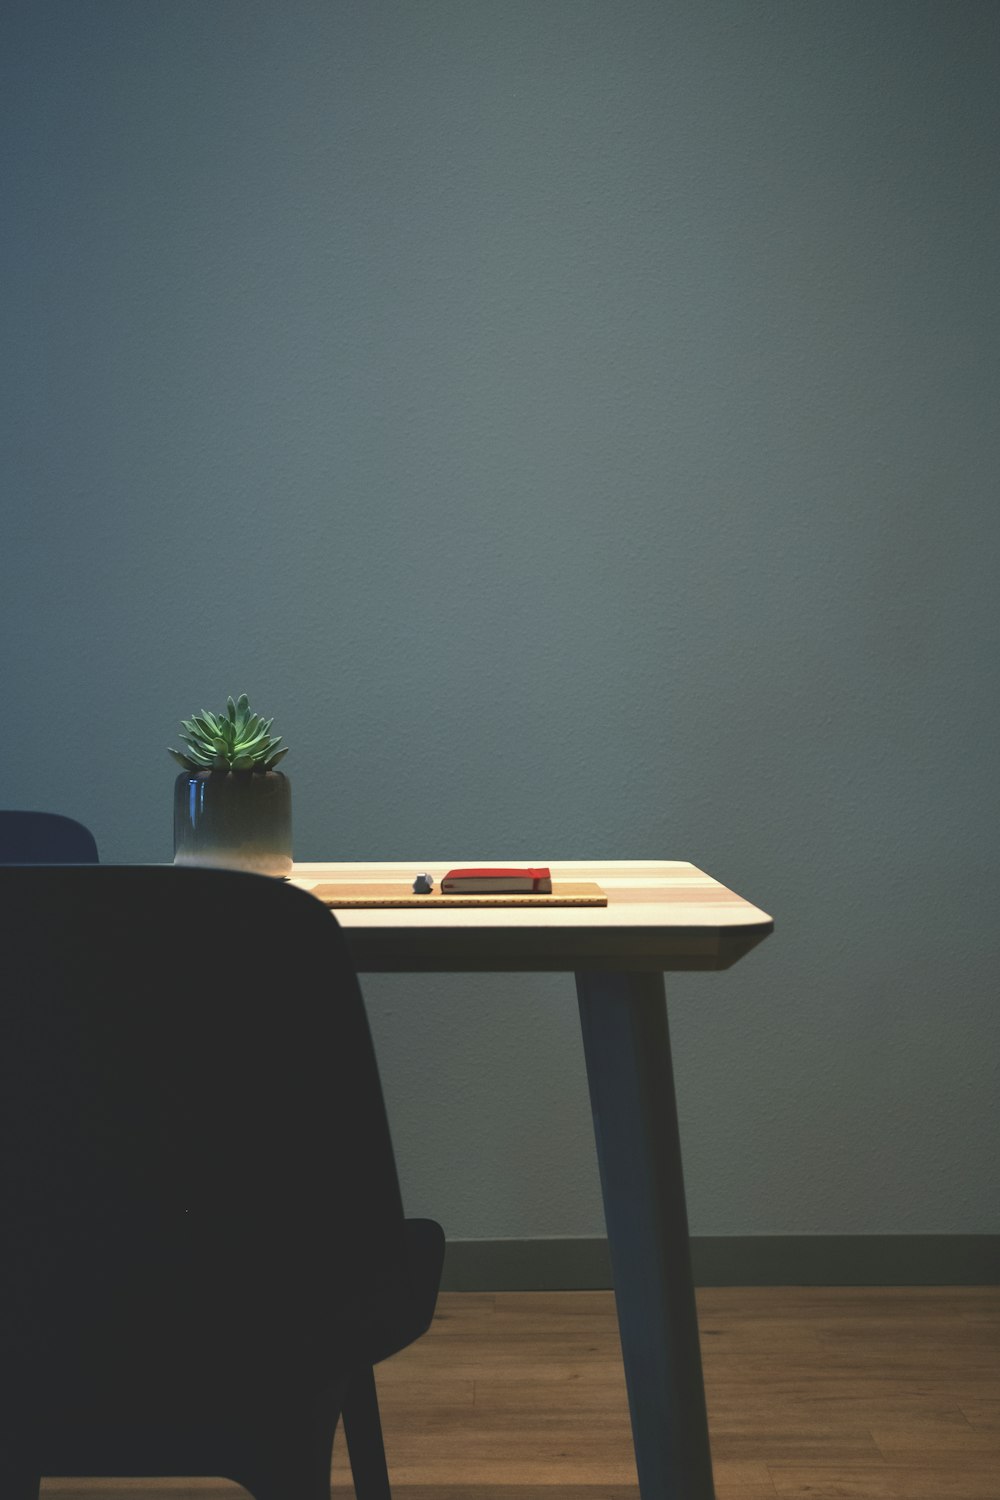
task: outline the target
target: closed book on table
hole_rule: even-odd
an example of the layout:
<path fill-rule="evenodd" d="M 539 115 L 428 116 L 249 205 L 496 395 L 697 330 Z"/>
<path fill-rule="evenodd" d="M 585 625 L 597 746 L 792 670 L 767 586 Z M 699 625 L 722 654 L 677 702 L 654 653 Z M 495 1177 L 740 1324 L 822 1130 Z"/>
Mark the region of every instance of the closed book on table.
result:
<path fill-rule="evenodd" d="M 485 867 L 454 869 L 443 876 L 440 887 L 443 894 L 552 894 L 551 871 L 547 867 L 531 868 L 510 868 Z"/>

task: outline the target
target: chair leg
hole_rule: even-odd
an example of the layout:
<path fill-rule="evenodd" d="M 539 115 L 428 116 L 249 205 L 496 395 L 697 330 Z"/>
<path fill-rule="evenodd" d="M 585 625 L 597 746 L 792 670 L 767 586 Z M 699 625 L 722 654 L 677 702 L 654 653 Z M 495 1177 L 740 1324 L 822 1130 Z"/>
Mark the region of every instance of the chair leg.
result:
<path fill-rule="evenodd" d="M 343 1407 L 343 1421 L 355 1490 L 356 1500 L 392 1500 L 386 1463 L 373 1367 L 368 1366 L 352 1382 L 345 1396 Z"/>
<path fill-rule="evenodd" d="M 233 1467 L 225 1476 L 233 1479 L 244 1487 L 255 1500 L 331 1500 L 331 1478 L 329 1466 L 325 1464 L 320 1472 L 316 1466 L 302 1463 L 298 1455 L 290 1454 L 283 1455 L 265 1454 Z"/>
<path fill-rule="evenodd" d="M 41 1474 L 31 1461 L 22 1461 L 16 1453 L 8 1450 L 0 1453 L 0 1494 L 4 1500 L 39 1500 L 41 1480 Z"/>
<path fill-rule="evenodd" d="M 279 1472 L 252 1471 L 238 1476 L 238 1481 L 255 1500 L 331 1500 L 331 1486 L 329 1473 L 321 1481 L 314 1476 L 307 1480 L 293 1475 L 287 1470 Z"/>
<path fill-rule="evenodd" d="M 235 1459 L 225 1467 L 225 1476 L 244 1486 L 256 1500 L 330 1500 L 332 1452 L 335 1432 L 340 1413 L 339 1401 L 333 1400 L 326 1411 L 298 1413 L 266 1422 L 263 1430 L 244 1432 L 234 1443 Z"/>

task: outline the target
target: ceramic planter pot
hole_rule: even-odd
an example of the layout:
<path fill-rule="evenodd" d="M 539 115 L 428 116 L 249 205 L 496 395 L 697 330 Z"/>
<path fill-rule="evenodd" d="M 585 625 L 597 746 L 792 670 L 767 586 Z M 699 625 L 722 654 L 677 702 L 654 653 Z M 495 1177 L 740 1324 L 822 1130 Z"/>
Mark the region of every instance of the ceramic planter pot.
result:
<path fill-rule="evenodd" d="M 255 772 L 200 771 L 183 773 L 176 778 L 174 796 L 174 863 L 178 865 L 220 867 L 279 877 L 289 876 L 292 866 L 291 794 L 289 781 L 281 771 Z"/>

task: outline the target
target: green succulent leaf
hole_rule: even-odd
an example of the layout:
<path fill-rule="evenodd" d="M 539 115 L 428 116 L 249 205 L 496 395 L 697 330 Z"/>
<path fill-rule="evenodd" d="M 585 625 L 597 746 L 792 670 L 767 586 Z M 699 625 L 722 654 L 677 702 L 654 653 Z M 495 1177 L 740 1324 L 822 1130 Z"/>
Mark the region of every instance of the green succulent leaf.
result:
<path fill-rule="evenodd" d="M 238 747 L 241 754 L 251 754 L 259 757 L 266 751 L 267 745 L 267 741 L 266 737 L 259 737 L 244 742 Z"/>
<path fill-rule="evenodd" d="M 169 753 L 186 769 L 236 770 L 240 771 L 269 769 L 287 753 L 287 747 L 279 748 L 281 736 L 271 736 L 272 719 L 265 720 L 251 710 L 248 697 L 245 693 L 236 698 L 231 695 L 227 698 L 225 712 L 218 715 L 206 709 L 188 719 L 181 719 L 183 750 L 170 749 Z"/>

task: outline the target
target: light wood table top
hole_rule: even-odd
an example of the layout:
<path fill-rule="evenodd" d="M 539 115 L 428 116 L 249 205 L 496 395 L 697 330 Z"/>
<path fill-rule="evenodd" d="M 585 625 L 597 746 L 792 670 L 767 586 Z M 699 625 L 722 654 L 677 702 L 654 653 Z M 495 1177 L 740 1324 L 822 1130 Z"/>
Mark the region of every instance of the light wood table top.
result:
<path fill-rule="evenodd" d="M 324 882 L 412 882 L 418 872 L 428 871 L 437 883 L 450 868 L 498 865 L 549 865 L 554 881 L 595 881 L 608 895 L 607 907 L 528 906 L 432 908 L 340 908 L 334 913 L 346 935 L 359 972 L 458 972 L 535 971 L 652 972 L 726 969 L 773 931 L 773 918 L 686 861 L 554 861 L 541 858 L 456 858 L 386 863 L 296 863 L 290 880 L 306 890 Z"/>

